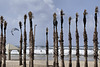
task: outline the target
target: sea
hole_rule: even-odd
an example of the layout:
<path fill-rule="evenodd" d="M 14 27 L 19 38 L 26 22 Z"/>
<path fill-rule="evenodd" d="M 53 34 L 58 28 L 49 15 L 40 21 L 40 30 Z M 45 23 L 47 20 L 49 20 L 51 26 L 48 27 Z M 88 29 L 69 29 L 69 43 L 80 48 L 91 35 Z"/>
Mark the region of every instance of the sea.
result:
<path fill-rule="evenodd" d="M 46 58 L 46 47 L 44 46 L 36 46 L 34 52 L 34 59 L 39 60 L 45 60 Z M 92 46 L 88 46 L 88 51 L 87 49 L 88 53 L 88 61 L 94 61 L 94 47 Z M 80 60 L 83 61 L 85 60 L 84 55 L 84 46 L 80 46 L 79 48 Z M 69 60 L 69 47 L 65 46 L 64 49 L 64 60 Z M 53 56 L 54 56 L 53 53 L 54 55 L 53 48 L 52 46 L 49 46 L 49 58 L 48 56 L 49 60 L 53 60 L 54 59 Z M 76 46 L 73 46 L 72 49 L 72 59 L 73 61 L 77 60 L 76 55 Z M 17 55 L 20 53 L 16 50 L 13 50 L 12 49 L 11 54 L 16 56 Z M 29 48 L 28 46 L 26 51 L 27 57 L 28 60 L 29 58 Z M 60 61 L 60 48 L 59 46 L 58 51 L 59 55 L 58 58 Z M 98 53 L 100 57 L 100 45 L 98 48 Z M 23 49 L 22 52 L 23 54 Z M 99 56 L 98 59 L 99 61 Z"/>

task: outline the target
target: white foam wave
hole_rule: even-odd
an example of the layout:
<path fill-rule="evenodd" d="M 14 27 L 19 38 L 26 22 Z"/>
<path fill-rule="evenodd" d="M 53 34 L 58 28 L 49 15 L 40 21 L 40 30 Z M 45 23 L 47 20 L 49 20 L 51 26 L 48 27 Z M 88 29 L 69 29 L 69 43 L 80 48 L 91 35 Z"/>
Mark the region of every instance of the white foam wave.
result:
<path fill-rule="evenodd" d="M 43 54 L 41 55 L 46 54 L 46 49 L 35 49 L 34 52 L 36 54 Z M 64 55 L 69 55 L 69 50 L 68 49 L 64 49 Z M 88 50 L 88 55 L 93 55 L 94 53 L 94 51 L 92 50 Z M 12 50 L 11 53 L 12 54 L 18 54 L 20 53 L 16 50 Z M 53 49 L 49 49 L 49 54 L 53 55 L 54 54 Z M 74 48 L 72 51 L 72 55 L 76 55 L 76 50 Z M 79 50 L 80 55 L 84 55 L 84 50 Z M 26 52 L 26 54 L 29 54 L 29 49 L 27 49 Z M 58 51 L 59 55 L 60 53 L 60 48 Z M 22 49 L 22 53 L 23 55 L 23 51 Z M 100 54 L 100 50 L 98 53 Z M 8 54 L 7 51 L 6 54 Z"/>

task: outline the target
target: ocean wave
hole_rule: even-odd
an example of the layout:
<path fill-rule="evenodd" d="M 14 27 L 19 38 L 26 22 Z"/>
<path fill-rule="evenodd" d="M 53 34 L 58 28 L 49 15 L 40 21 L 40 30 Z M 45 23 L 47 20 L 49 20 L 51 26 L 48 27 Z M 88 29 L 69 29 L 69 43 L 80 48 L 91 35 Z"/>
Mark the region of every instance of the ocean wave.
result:
<path fill-rule="evenodd" d="M 34 54 L 43 55 L 47 54 L 46 53 L 46 47 L 42 47 L 44 46 L 40 47 L 35 47 Z M 88 47 L 87 53 L 88 51 L 88 57 L 89 55 L 92 56 L 94 55 L 93 47 Z M 64 47 L 64 55 L 69 55 L 69 47 Z M 83 56 L 84 56 L 84 47 L 80 47 L 79 52 L 80 55 Z M 54 53 L 53 47 L 49 47 L 49 54 L 51 55 L 55 54 Z M 75 57 L 76 53 L 76 47 L 72 47 L 72 55 L 74 55 Z M 18 54 L 20 53 L 16 50 L 12 50 L 11 53 L 12 54 Z M 27 47 L 26 54 L 29 54 L 29 47 Z M 60 46 L 58 49 L 58 53 L 60 54 Z M 100 54 L 100 51 L 97 52 Z M 22 49 L 22 53 L 23 55 L 23 51 Z M 8 52 L 5 53 L 8 54 Z M 99 49 L 100 49 L 100 48 L 99 47 Z"/>

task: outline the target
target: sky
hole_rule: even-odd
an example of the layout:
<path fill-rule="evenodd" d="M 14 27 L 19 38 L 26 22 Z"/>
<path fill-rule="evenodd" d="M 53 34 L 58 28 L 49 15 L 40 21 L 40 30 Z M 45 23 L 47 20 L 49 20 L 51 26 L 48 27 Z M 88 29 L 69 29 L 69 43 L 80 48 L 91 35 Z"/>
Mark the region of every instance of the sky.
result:
<path fill-rule="evenodd" d="M 53 13 L 55 12 L 57 13 L 58 27 L 58 35 L 60 38 L 60 24 L 61 26 L 60 19 L 60 13 L 61 9 L 63 10 L 65 14 L 64 17 L 64 24 L 63 22 L 64 29 L 63 34 L 64 32 L 64 46 L 69 46 L 68 37 L 68 19 L 70 16 L 72 17 L 71 24 L 72 43 L 73 46 L 76 46 L 75 29 L 76 28 L 75 23 L 75 15 L 77 11 L 79 15 L 78 25 L 79 37 L 79 44 L 80 46 L 84 46 L 83 31 L 83 15 L 84 9 L 86 9 L 88 13 L 87 18 L 87 22 L 86 27 L 88 39 L 88 44 L 89 46 L 93 46 L 93 40 L 94 24 L 95 23 L 94 20 L 95 7 L 98 6 L 99 9 L 100 7 L 100 0 L 0 0 L 0 16 L 3 16 L 4 18 L 7 22 L 8 23 L 7 28 L 7 45 L 8 43 L 19 46 L 20 36 L 20 31 L 15 31 L 14 33 L 14 37 L 11 33 L 11 30 L 14 28 L 18 28 L 19 30 L 19 22 L 20 20 L 23 24 L 24 22 L 24 15 L 26 14 L 28 16 L 28 13 L 30 10 L 33 14 L 33 20 L 32 18 L 33 24 L 33 28 L 34 30 L 34 25 L 37 24 L 36 31 L 36 35 L 35 46 L 45 46 L 46 42 L 46 29 L 48 26 L 49 32 L 48 36 L 49 40 L 49 45 L 52 46 L 53 46 Z M 27 47 L 29 44 L 29 17 L 28 17 L 27 18 L 27 23 L 26 21 L 27 29 Z M 98 40 L 100 43 L 100 13 L 98 13 Z M 100 44 L 98 44 L 99 45 L 100 47 Z M 100 9 L 99 10 L 100 12 Z M 24 31 L 24 28 L 23 29 Z"/>

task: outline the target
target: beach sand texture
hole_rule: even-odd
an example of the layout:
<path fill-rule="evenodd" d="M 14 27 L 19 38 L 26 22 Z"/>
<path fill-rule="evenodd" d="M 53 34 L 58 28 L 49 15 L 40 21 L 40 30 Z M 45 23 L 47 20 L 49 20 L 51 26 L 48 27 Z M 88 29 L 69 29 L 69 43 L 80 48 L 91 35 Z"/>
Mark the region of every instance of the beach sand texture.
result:
<path fill-rule="evenodd" d="M 19 66 L 19 61 L 17 60 L 7 60 L 6 64 L 7 62 L 7 66 L 5 67 L 22 67 L 24 66 Z M 34 67 L 46 67 L 46 61 L 44 60 L 34 60 Z M 94 67 L 94 61 L 88 61 L 88 67 Z M 52 67 L 53 61 L 51 59 L 49 62 L 49 67 Z M 72 67 L 76 67 L 76 61 L 72 61 Z M 80 67 L 84 67 L 84 61 L 80 61 Z M 65 67 L 68 67 L 69 63 L 68 61 L 65 61 Z M 27 67 L 29 67 L 29 61 L 27 61 Z M 98 67 L 100 67 L 100 63 L 98 61 Z M 60 60 L 59 62 L 59 67 L 60 65 Z"/>

